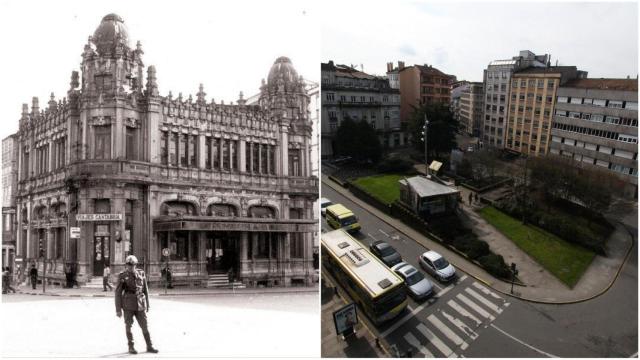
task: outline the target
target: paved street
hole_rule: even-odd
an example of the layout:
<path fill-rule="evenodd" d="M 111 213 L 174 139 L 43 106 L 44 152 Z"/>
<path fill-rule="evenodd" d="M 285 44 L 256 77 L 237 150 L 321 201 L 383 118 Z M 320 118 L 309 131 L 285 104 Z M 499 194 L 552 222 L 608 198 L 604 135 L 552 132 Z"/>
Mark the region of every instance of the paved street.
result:
<path fill-rule="evenodd" d="M 392 355 L 405 355 L 409 350 L 413 356 L 515 357 L 626 357 L 637 354 L 637 255 L 634 251 L 614 285 L 607 293 L 590 301 L 571 305 L 547 305 L 531 303 L 497 293 L 458 268 L 459 278 L 456 283 L 446 286 L 431 278 L 432 282 L 437 285 L 435 297 L 423 303 L 410 302 L 409 309 L 389 324 L 379 327 L 368 324 L 375 335 L 384 339 Z M 373 240 L 384 240 L 394 246 L 406 261 L 417 267 L 417 256 L 426 250 L 422 245 L 404 235 L 323 183 L 322 196 L 345 205 L 357 215 L 363 230 L 356 237 L 368 246 Z M 330 229 L 323 220 L 322 231 Z"/>
<path fill-rule="evenodd" d="M 233 357 L 319 357 L 319 295 L 310 293 L 291 294 L 239 295 L 151 297 L 151 310 L 148 314 L 150 332 L 155 346 L 160 350 L 159 356 L 166 357 L 202 356 Z M 123 319 L 116 317 L 113 298 L 77 298 L 21 295 L 3 295 L 2 356 L 9 357 L 128 357 Z M 134 324 L 133 332 L 139 356 L 152 356 L 144 353 L 145 346 L 140 329 Z"/>

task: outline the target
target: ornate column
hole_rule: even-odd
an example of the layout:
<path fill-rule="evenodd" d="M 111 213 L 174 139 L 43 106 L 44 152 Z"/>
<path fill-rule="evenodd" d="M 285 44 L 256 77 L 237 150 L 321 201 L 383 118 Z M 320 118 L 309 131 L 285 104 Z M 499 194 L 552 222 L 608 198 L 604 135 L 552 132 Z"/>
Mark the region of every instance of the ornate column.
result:
<path fill-rule="evenodd" d="M 246 155 L 246 141 L 242 137 L 239 141 L 239 148 L 237 152 L 239 159 L 238 164 L 240 173 L 241 172 L 247 172 Z"/>
<path fill-rule="evenodd" d="M 198 141 L 197 152 L 199 153 L 197 157 L 198 165 L 199 169 L 204 169 L 206 166 L 205 161 L 206 157 L 207 157 L 205 153 L 207 148 L 206 145 L 206 138 L 205 136 L 201 131 L 198 136 Z"/>

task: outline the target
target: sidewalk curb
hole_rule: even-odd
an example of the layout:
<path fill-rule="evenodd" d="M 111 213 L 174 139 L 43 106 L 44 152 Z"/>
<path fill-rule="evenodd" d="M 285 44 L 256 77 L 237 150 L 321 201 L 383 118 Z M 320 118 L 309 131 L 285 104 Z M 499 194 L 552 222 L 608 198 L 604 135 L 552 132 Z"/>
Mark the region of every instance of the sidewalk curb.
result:
<path fill-rule="evenodd" d="M 619 221 L 618 222 L 629 234 L 631 238 L 631 245 L 611 282 L 600 292 L 586 298 L 566 301 L 553 301 L 534 299 L 518 296 L 498 289 L 485 280 L 471 273 L 467 272 L 468 275 L 484 284 L 488 287 L 506 296 L 529 302 L 541 304 L 562 305 L 575 304 L 591 300 L 606 293 L 613 285 L 617 279 L 628 259 L 634 246 L 633 236 L 627 227 Z M 374 216 L 411 239 L 413 238 L 402 230 L 396 227 L 389 222 L 370 211 L 369 212 Z M 338 189 L 328 181 L 322 178 L 322 183 L 329 186 L 342 194 L 342 189 Z M 351 201 L 364 202 L 351 194 L 348 197 Z M 496 278 L 495 280 L 509 285 L 511 284 Z M 346 193 L 350 191 L 345 188 Z"/>
<path fill-rule="evenodd" d="M 207 291 L 199 292 L 166 293 L 168 294 L 160 293 L 149 293 L 149 296 L 165 297 L 178 296 L 208 296 L 231 295 L 251 295 L 274 294 L 284 294 L 307 293 L 319 293 L 319 288 L 308 288 L 308 289 L 288 291 L 284 289 L 283 290 L 269 291 L 245 290 L 227 291 L 205 292 Z M 112 293 L 108 294 L 69 294 L 47 293 L 24 291 L 18 290 L 17 293 L 25 295 L 40 296 L 68 297 L 79 298 L 101 298 L 114 297 Z"/>

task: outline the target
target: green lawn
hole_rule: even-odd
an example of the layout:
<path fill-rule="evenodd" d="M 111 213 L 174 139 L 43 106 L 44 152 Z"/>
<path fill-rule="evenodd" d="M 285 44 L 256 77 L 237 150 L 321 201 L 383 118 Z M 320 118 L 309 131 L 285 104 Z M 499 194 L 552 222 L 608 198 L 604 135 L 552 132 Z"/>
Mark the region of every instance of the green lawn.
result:
<path fill-rule="evenodd" d="M 563 282 L 572 288 L 576 284 L 595 256 L 594 252 L 585 249 L 581 247 L 567 242 L 537 227 L 529 225 L 523 225 L 520 221 L 509 216 L 488 205 L 479 212 L 482 217 L 515 243 L 519 247 L 531 256 L 541 265 Z"/>
<path fill-rule="evenodd" d="M 398 200 L 400 194 L 398 181 L 406 177 L 406 175 L 392 174 L 387 174 L 383 175 L 377 175 L 359 178 L 353 182 L 385 203 L 389 204 L 393 203 L 397 198 Z"/>

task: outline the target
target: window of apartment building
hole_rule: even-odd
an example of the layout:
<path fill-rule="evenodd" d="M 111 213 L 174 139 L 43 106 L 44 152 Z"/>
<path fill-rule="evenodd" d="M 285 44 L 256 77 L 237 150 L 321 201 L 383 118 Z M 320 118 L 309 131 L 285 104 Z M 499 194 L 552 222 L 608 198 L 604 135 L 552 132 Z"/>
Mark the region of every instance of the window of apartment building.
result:
<path fill-rule="evenodd" d="M 505 90 L 506 92 L 506 87 L 507 85 L 503 83 L 503 84 L 500 85 L 500 90 L 504 92 Z"/>
<path fill-rule="evenodd" d="M 504 103 L 506 99 L 506 96 L 504 95 L 500 95 L 499 99 L 500 103 Z"/>
<path fill-rule="evenodd" d="M 590 119 L 590 121 L 599 122 L 604 122 L 605 117 L 603 116 L 605 115 L 595 114 L 591 114 Z"/>
<path fill-rule="evenodd" d="M 601 107 L 605 107 L 606 105 L 606 100 L 600 99 L 594 99 L 593 101 L 593 105 L 596 106 Z"/>
<path fill-rule="evenodd" d="M 581 117 L 581 113 L 577 112 L 569 112 L 569 117 L 572 118 L 580 119 Z"/>
<path fill-rule="evenodd" d="M 383 97 L 383 102 L 386 102 L 384 103 L 388 102 L 388 97 L 389 96 L 385 95 Z"/>
<path fill-rule="evenodd" d="M 369 99 L 372 104 L 374 101 L 374 97 L 372 96 L 370 96 Z"/>
<path fill-rule="evenodd" d="M 623 103 L 622 101 L 618 101 L 610 100 L 608 103 L 607 107 L 612 108 L 621 108 L 623 107 Z"/>
<path fill-rule="evenodd" d="M 527 100 L 532 100 L 534 96 L 534 93 L 527 93 Z"/>
<path fill-rule="evenodd" d="M 626 109 L 633 110 L 638 110 L 638 104 L 637 102 L 633 102 L 627 101 L 625 104 L 624 108 Z"/>
<path fill-rule="evenodd" d="M 516 94 L 512 94 L 511 97 L 512 100 L 516 100 L 517 99 L 517 95 Z"/>
<path fill-rule="evenodd" d="M 95 150 L 94 159 L 111 159 L 111 125 L 106 125 L 104 126 L 94 126 L 95 140 Z"/>
<path fill-rule="evenodd" d="M 230 165 L 230 169 L 233 171 L 238 170 L 238 143 L 240 143 L 236 140 L 230 140 L 230 160 L 231 164 Z"/>
<path fill-rule="evenodd" d="M 502 114 L 504 113 L 504 106 L 499 106 L 499 113 Z"/>
<path fill-rule="evenodd" d="M 193 167 L 197 166 L 197 146 L 196 142 L 197 140 L 197 136 L 193 135 L 188 135 L 187 134 L 189 143 L 188 144 L 189 166 Z"/>
<path fill-rule="evenodd" d="M 168 149 L 169 147 L 169 163 L 172 165 L 177 166 L 178 164 L 177 144 L 178 142 L 178 133 L 172 132 L 171 131 L 169 138 Z"/>
<path fill-rule="evenodd" d="M 167 145 L 168 140 L 168 136 L 167 131 L 161 131 L 160 142 L 160 160 L 161 164 L 165 164 L 165 166 L 168 162 L 168 143 Z"/>
<path fill-rule="evenodd" d="M 542 101 L 543 100 L 541 95 L 537 95 L 536 98 L 536 102 L 541 103 Z"/>
<path fill-rule="evenodd" d="M 356 102 L 356 96 L 351 96 L 350 99 L 351 102 Z"/>
<path fill-rule="evenodd" d="M 127 126 L 126 129 L 126 159 L 129 160 L 138 160 L 138 148 L 139 142 L 137 138 L 138 132 L 137 128 Z"/>
<path fill-rule="evenodd" d="M 213 169 L 220 169 L 220 147 L 221 139 L 217 138 L 213 138 L 212 143 L 212 163 Z M 247 149 L 247 152 L 249 152 L 249 149 Z M 248 165 L 250 163 L 247 163 L 247 167 Z"/>
<path fill-rule="evenodd" d="M 251 146 L 252 146 L 251 151 L 252 157 L 251 161 L 252 167 L 251 166 L 253 174 L 254 173 L 258 173 L 260 169 L 259 165 L 259 144 L 257 143 L 252 143 Z"/>
<path fill-rule="evenodd" d="M 183 134 L 179 134 L 179 140 L 178 149 L 180 160 L 180 165 L 185 167 L 188 165 L 187 160 L 188 160 L 187 155 L 187 137 L 188 135 Z"/>
<path fill-rule="evenodd" d="M 620 119 L 619 117 L 611 116 L 606 116 L 605 118 L 605 122 L 611 124 L 616 124 L 616 125 L 620 123 Z"/>
<path fill-rule="evenodd" d="M 364 103 L 365 101 L 365 96 L 360 96 L 360 102 Z"/>
<path fill-rule="evenodd" d="M 268 148 L 269 169 L 269 174 L 274 175 L 276 174 L 276 161 L 275 146 L 271 145 Z"/>
<path fill-rule="evenodd" d="M 633 159 L 637 156 L 635 153 L 618 149 L 613 149 L 615 150 L 615 154 L 616 156 L 628 159 Z"/>
<path fill-rule="evenodd" d="M 537 116 L 539 116 L 541 112 L 539 108 L 536 108 L 534 111 L 534 115 Z"/>
<path fill-rule="evenodd" d="M 223 170 L 230 170 L 230 140 L 228 139 L 223 139 L 222 142 L 222 158 Z"/>
<path fill-rule="evenodd" d="M 593 99 L 591 98 L 584 98 L 583 100 L 583 104 L 587 104 L 592 105 L 593 103 Z"/>
<path fill-rule="evenodd" d="M 301 163 L 300 150 L 298 149 L 289 149 L 289 175 L 292 176 L 301 176 Z"/>
<path fill-rule="evenodd" d="M 524 106 L 518 106 L 518 112 L 523 112 L 524 110 Z"/>
<path fill-rule="evenodd" d="M 212 148 L 211 143 L 211 137 L 207 136 L 205 139 L 205 154 L 204 152 L 205 158 L 205 168 L 207 169 L 211 169 L 212 167 L 211 160 L 211 152 Z"/>
<path fill-rule="evenodd" d="M 545 117 L 549 117 L 550 115 L 550 110 L 544 110 L 543 114 L 544 116 Z"/>
<path fill-rule="evenodd" d="M 534 80 L 528 80 L 528 87 L 535 87 L 536 81 Z"/>
<path fill-rule="evenodd" d="M 633 143 L 637 143 L 637 136 L 624 134 L 618 134 L 618 138 L 617 140 L 625 142 Z"/>
<path fill-rule="evenodd" d="M 547 83 L 547 88 L 549 89 L 553 89 L 555 86 L 555 80 L 548 80 Z"/>
<path fill-rule="evenodd" d="M 512 80 L 512 88 L 517 88 L 518 86 L 518 80 Z"/>
<path fill-rule="evenodd" d="M 341 95 L 340 97 L 340 101 L 342 102 L 346 102 L 346 97 L 345 95 Z"/>
<path fill-rule="evenodd" d="M 526 80 L 522 79 L 521 81 L 520 79 L 520 88 L 526 88 L 527 83 Z"/>
<path fill-rule="evenodd" d="M 268 145 L 261 145 L 261 160 L 262 158 L 261 165 L 261 173 L 266 174 L 268 173 L 268 149 Z"/>
<path fill-rule="evenodd" d="M 335 98 L 335 94 L 333 93 L 327 93 L 326 96 L 326 100 L 329 101 L 334 101 Z"/>
<path fill-rule="evenodd" d="M 571 97 L 569 103 L 574 104 L 582 104 L 582 98 L 578 97 Z"/>
<path fill-rule="evenodd" d="M 544 80 L 540 79 L 538 80 L 537 81 L 537 88 L 542 89 L 544 86 Z"/>
<path fill-rule="evenodd" d="M 563 110 L 557 110 L 556 108 L 555 113 L 555 115 L 560 116 L 566 117 L 568 116 L 568 112 Z"/>
<path fill-rule="evenodd" d="M 524 101 L 526 99 L 525 94 L 521 94 L 519 97 L 519 100 Z"/>
<path fill-rule="evenodd" d="M 560 96 L 558 96 L 557 99 L 557 103 L 568 103 L 569 99 L 568 97 Z"/>

